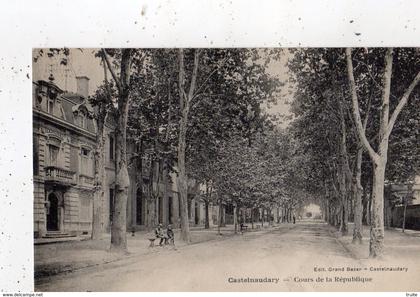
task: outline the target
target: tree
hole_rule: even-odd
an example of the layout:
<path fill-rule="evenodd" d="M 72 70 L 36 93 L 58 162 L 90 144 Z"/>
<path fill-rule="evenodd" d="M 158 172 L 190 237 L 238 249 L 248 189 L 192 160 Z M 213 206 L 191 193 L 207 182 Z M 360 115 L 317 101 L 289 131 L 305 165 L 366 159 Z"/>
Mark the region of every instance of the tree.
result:
<path fill-rule="evenodd" d="M 177 58 L 173 50 L 167 49 L 152 49 L 144 51 L 145 61 L 142 68 L 134 68 L 131 79 L 133 88 L 131 95 L 131 111 L 129 115 L 128 130 L 129 141 L 138 149 L 130 154 L 130 162 L 141 174 L 137 186 L 142 189 L 144 173 L 148 172 L 147 185 L 148 192 L 146 195 L 147 219 L 145 223 L 149 229 L 154 227 L 158 222 L 156 207 L 157 200 L 164 194 L 158 184 L 162 183 L 166 184 L 170 178 L 169 173 L 174 171 L 173 169 L 176 159 L 177 133 L 176 114 L 177 108 L 174 94 L 176 90 L 175 84 L 176 78 L 176 68 L 172 61 Z"/>
<path fill-rule="evenodd" d="M 339 228 L 343 235 L 347 234 L 348 230 L 347 224 L 350 210 L 348 206 L 350 197 L 349 192 L 351 177 L 350 165 L 352 160 L 352 135 L 348 132 L 352 129 L 347 112 L 347 97 L 345 91 L 345 76 L 342 72 L 345 68 L 344 57 L 339 49 L 310 49 L 306 50 L 295 50 L 293 59 L 289 62 L 292 78 L 296 86 L 292 108 L 295 118 L 291 125 L 291 131 L 296 139 L 300 140 L 298 153 L 307 156 L 301 161 L 308 162 L 307 172 L 303 173 L 307 184 L 297 185 L 313 196 L 320 197 L 321 193 L 328 200 L 325 204 L 328 209 L 328 220 Z"/>
<path fill-rule="evenodd" d="M 120 62 L 118 63 L 119 71 L 119 77 L 116 72 L 108 56 L 107 50 L 102 49 L 102 53 L 107 67 L 111 74 L 117 89 L 117 107 L 115 117 L 116 128 L 115 126 L 116 144 L 115 154 L 116 160 L 116 171 L 115 192 L 114 215 L 111 230 L 111 250 L 118 251 L 126 251 L 127 247 L 126 230 L 127 226 L 126 219 L 126 211 L 129 181 L 127 165 L 127 126 L 129 106 L 130 84 L 131 67 L 133 56 L 133 49 L 122 49 L 120 55 Z"/>
<path fill-rule="evenodd" d="M 407 103 L 410 96 L 420 80 L 420 71 L 416 70 L 414 77 L 401 96 L 391 116 L 390 111 L 391 82 L 393 70 L 393 48 L 387 49 L 384 58 L 384 69 L 382 79 L 382 103 L 380 113 L 380 120 L 378 138 L 379 143 L 376 151 L 372 146 L 366 136 L 360 114 L 356 82 L 355 81 L 352 54 L 352 48 L 346 48 L 347 71 L 353 106 L 353 114 L 360 140 L 367 151 L 373 164 L 374 172 L 372 195 L 373 208 L 370 245 L 370 257 L 381 257 L 383 254 L 384 242 L 384 192 L 385 170 L 386 169 L 389 140 L 393 127 L 401 111 Z"/>
<path fill-rule="evenodd" d="M 99 239 L 104 231 L 101 224 L 101 217 L 103 212 L 102 203 L 105 192 L 105 141 L 104 132 L 105 122 L 111 108 L 112 109 L 113 87 L 108 82 L 105 62 L 103 59 L 105 81 L 103 86 L 96 90 L 95 95 L 90 100 L 91 105 L 97 108 L 94 114 L 94 119 L 96 123 L 96 146 L 94 154 L 95 182 L 93 197 L 93 211 L 92 228 L 91 239 Z"/>
<path fill-rule="evenodd" d="M 199 59 L 199 50 L 194 50 L 194 62 L 188 90 L 186 92 L 185 81 L 185 63 L 184 50 L 179 48 L 179 78 L 178 83 L 179 99 L 179 103 L 181 114 L 179 125 L 178 148 L 178 183 L 179 197 L 181 212 L 181 239 L 188 243 L 191 241 L 189 229 L 188 212 L 188 201 L 187 195 L 188 189 L 186 172 L 185 167 L 186 136 L 186 133 L 190 108 L 195 95 L 195 90 L 197 82 Z"/>

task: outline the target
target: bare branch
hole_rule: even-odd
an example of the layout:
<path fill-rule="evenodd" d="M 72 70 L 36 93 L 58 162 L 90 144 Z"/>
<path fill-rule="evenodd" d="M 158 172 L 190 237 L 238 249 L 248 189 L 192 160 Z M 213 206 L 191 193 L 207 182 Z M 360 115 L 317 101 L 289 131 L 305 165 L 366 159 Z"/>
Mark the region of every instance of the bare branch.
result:
<path fill-rule="evenodd" d="M 185 75 L 184 57 L 184 53 L 183 50 L 181 47 L 178 52 L 179 61 L 179 73 L 178 78 L 179 100 L 180 108 L 182 111 L 184 107 L 185 93 L 184 87 Z"/>
<path fill-rule="evenodd" d="M 389 119 L 389 109 L 390 99 L 391 79 L 392 74 L 393 54 L 393 48 L 388 48 L 385 54 L 385 68 L 383 76 L 382 104 L 380 114 L 380 122 L 379 139 L 380 143 L 379 148 L 379 154 L 386 152 L 386 148 L 388 144 L 388 138 L 386 137 Z"/>
<path fill-rule="evenodd" d="M 193 97 L 196 97 L 197 95 L 201 90 L 207 83 L 208 81 L 213 75 L 218 70 L 222 67 L 227 60 L 229 58 L 226 58 L 212 70 L 203 82 L 197 89 Z"/>
<path fill-rule="evenodd" d="M 101 49 L 103 57 L 104 57 L 106 64 L 107 65 L 110 72 L 114 80 L 119 91 L 121 91 L 121 84 L 113 68 L 112 67 L 111 63 L 107 54 L 106 53 L 105 49 Z"/>
<path fill-rule="evenodd" d="M 122 52 L 121 62 L 120 81 L 120 87 L 122 87 L 122 91 L 126 90 L 128 87 L 130 83 L 130 74 L 132 57 L 131 53 L 132 49 L 123 49 Z"/>
<path fill-rule="evenodd" d="M 196 85 L 198 73 L 199 59 L 199 55 L 200 53 L 198 49 L 196 49 L 194 53 L 194 63 L 190 86 L 188 94 L 188 101 L 191 102 L 194 96 Z"/>
<path fill-rule="evenodd" d="M 352 98 L 353 108 L 353 113 L 359 138 L 368 152 L 372 160 L 376 163 L 379 159 L 379 155 L 374 151 L 366 137 L 361 118 L 356 90 L 356 86 L 354 76 L 353 69 L 353 65 L 351 55 L 352 48 L 346 48 L 347 67 L 348 75 Z"/>
<path fill-rule="evenodd" d="M 112 99 L 111 96 L 112 92 L 110 87 L 109 85 L 107 73 L 107 68 L 105 58 L 103 54 L 102 56 L 102 61 L 104 72 L 105 87 L 107 92 L 107 103 L 112 103 Z"/>
<path fill-rule="evenodd" d="M 372 99 L 374 91 L 372 90 L 369 97 L 368 102 L 368 104 L 365 116 L 363 123 L 363 128 L 365 132 L 366 130 L 370 114 L 371 107 L 372 103 Z"/>
<path fill-rule="evenodd" d="M 392 115 L 388 124 L 387 130 L 386 133 L 386 137 L 387 139 L 392 131 L 394 125 L 399 114 L 407 103 L 410 96 L 413 90 L 417 85 L 420 81 L 420 71 L 419 71 L 414 79 L 406 90 L 404 94 L 400 100 Z"/>

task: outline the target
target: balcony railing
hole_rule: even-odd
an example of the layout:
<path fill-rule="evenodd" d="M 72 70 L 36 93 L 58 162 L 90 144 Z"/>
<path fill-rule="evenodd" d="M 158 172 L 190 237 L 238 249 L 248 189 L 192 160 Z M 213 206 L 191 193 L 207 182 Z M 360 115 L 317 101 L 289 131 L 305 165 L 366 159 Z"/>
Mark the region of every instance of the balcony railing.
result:
<path fill-rule="evenodd" d="M 84 174 L 80 174 L 79 177 L 79 184 L 84 185 L 82 186 L 86 186 L 93 187 L 94 185 L 94 177 L 89 176 Z"/>
<path fill-rule="evenodd" d="M 75 172 L 54 166 L 47 166 L 49 167 L 45 167 L 46 174 L 45 179 L 46 182 L 50 182 L 63 185 L 74 185 L 77 183 L 76 180 Z"/>

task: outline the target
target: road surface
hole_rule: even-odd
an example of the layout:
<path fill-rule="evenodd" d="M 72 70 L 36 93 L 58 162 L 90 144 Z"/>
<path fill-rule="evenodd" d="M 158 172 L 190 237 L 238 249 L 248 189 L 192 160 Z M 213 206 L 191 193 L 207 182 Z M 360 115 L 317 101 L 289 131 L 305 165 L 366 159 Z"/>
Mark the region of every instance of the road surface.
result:
<path fill-rule="evenodd" d="M 416 275 L 420 275 L 417 267 L 408 267 L 409 263 L 396 263 L 361 260 L 354 259 L 347 249 L 334 237 L 329 226 L 319 221 L 302 221 L 295 225 L 289 224 L 273 229 L 247 233 L 230 238 L 191 245 L 177 250 L 157 247 L 154 253 L 124 260 L 111 264 L 103 265 L 64 275 L 58 275 L 51 278 L 42 280 L 36 284 L 36 291 L 349 291 L 363 291 L 388 290 L 409 291 L 417 282 L 409 277 L 416 268 Z M 372 267 L 380 269 L 388 266 L 407 268 L 411 272 L 397 271 L 385 272 L 371 271 Z"/>

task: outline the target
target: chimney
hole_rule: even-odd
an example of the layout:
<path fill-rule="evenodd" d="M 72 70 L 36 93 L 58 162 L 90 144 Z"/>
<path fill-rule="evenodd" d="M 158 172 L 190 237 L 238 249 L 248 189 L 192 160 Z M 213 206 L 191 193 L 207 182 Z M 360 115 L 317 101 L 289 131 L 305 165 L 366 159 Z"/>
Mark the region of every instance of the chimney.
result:
<path fill-rule="evenodd" d="M 85 98 L 87 98 L 89 93 L 89 78 L 86 76 L 76 76 L 77 84 L 77 93 Z"/>

